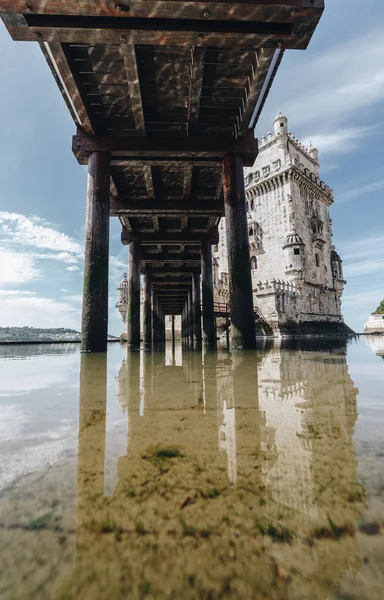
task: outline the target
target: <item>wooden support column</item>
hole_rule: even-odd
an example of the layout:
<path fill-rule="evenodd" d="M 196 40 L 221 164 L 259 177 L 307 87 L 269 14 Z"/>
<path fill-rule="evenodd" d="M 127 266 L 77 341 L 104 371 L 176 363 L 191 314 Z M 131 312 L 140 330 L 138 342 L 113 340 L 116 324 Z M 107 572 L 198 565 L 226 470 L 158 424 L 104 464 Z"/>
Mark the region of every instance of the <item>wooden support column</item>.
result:
<path fill-rule="evenodd" d="M 205 345 L 210 348 L 214 348 L 216 344 L 215 331 L 214 308 L 213 285 L 212 254 L 212 246 L 210 242 L 204 241 L 201 246 L 201 262 L 202 284 L 203 325 L 203 337 Z"/>
<path fill-rule="evenodd" d="M 151 348 L 152 342 L 152 275 L 150 271 L 146 271 L 144 278 L 144 321 L 143 325 L 144 333 L 144 344 L 147 349 Z"/>
<path fill-rule="evenodd" d="M 200 282 L 200 277 L 199 273 L 194 273 L 192 281 L 192 289 L 193 311 L 193 317 L 194 315 L 193 324 L 193 336 L 194 346 L 198 349 L 200 349 L 202 345 L 201 312 L 201 305 Z"/>
<path fill-rule="evenodd" d="M 186 328 L 185 311 L 185 305 L 182 312 L 181 322 L 182 330 L 182 338 L 183 342 L 185 341 L 186 333 Z"/>
<path fill-rule="evenodd" d="M 128 291 L 128 302 L 127 321 L 128 325 L 127 336 L 128 346 L 138 348 L 140 345 L 140 244 L 137 240 L 130 242 L 129 251 L 129 268 Z"/>
<path fill-rule="evenodd" d="M 189 330 L 188 332 L 189 342 L 193 348 L 194 342 L 194 315 L 193 306 L 192 295 L 192 291 L 191 289 L 188 293 L 188 312 Z"/>
<path fill-rule="evenodd" d="M 256 348 L 254 314 L 252 288 L 248 230 L 244 181 L 243 160 L 239 154 L 228 154 L 223 158 L 222 169 L 228 255 L 231 326 L 231 347 L 239 349 Z"/>
<path fill-rule="evenodd" d="M 161 344 L 164 344 L 165 342 L 166 337 L 165 332 L 165 317 L 163 312 L 161 308 L 159 306 L 159 311 L 160 319 L 159 323 L 160 339 Z"/>
<path fill-rule="evenodd" d="M 110 161 L 108 152 L 92 152 L 89 157 L 88 164 L 88 186 L 87 197 L 84 275 L 82 316 L 82 352 L 104 352 L 107 348 L 108 324 L 108 270 L 109 248 L 109 221 L 110 199 Z"/>
<path fill-rule="evenodd" d="M 158 302 L 157 298 L 155 294 L 153 294 L 153 304 L 152 302 L 153 310 L 152 314 L 153 318 L 153 341 L 155 345 L 159 342 L 159 333 L 158 312 Z"/>
<path fill-rule="evenodd" d="M 172 315 L 172 345 L 174 349 L 175 343 L 175 317 L 176 316 Z"/>

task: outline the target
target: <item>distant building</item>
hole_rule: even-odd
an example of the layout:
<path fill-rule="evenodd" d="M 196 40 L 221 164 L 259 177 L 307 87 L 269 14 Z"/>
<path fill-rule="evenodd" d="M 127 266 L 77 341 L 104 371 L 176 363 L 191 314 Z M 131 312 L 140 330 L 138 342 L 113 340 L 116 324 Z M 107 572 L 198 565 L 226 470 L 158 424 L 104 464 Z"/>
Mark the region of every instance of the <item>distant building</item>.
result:
<path fill-rule="evenodd" d="M 124 324 L 124 330 L 121 336 L 126 337 L 127 333 L 127 320 L 128 298 L 128 284 L 127 275 L 125 272 L 117 290 L 117 296 L 116 307 L 120 313 Z M 171 339 L 172 335 L 172 318 L 169 314 L 165 319 L 166 339 Z M 141 334 L 143 334 L 144 303 L 143 289 L 141 286 L 140 301 L 141 306 L 140 308 L 140 312 Z M 177 339 L 181 336 L 181 316 L 175 316 L 175 335 Z"/>
<path fill-rule="evenodd" d="M 384 314 L 378 314 L 374 313 L 374 314 L 369 315 L 368 321 L 365 323 L 364 328 L 364 333 L 383 333 L 384 335 Z"/>
<path fill-rule="evenodd" d="M 345 283 L 343 275 L 342 262 L 332 243 L 332 224 L 328 210 L 334 200 L 333 191 L 319 178 L 318 150 L 311 145 L 306 149 L 288 130 L 288 119 L 279 112 L 274 122 L 274 133 L 261 138 L 258 158 L 253 167 L 245 170 L 245 178 L 254 305 L 258 309 L 275 334 L 326 333 L 336 334 L 353 333 L 344 323 L 341 310 L 341 298 Z M 224 217 L 219 224 L 220 241 L 214 256 L 215 280 L 218 296 L 222 299 L 228 296 L 228 271 L 225 222 Z"/>

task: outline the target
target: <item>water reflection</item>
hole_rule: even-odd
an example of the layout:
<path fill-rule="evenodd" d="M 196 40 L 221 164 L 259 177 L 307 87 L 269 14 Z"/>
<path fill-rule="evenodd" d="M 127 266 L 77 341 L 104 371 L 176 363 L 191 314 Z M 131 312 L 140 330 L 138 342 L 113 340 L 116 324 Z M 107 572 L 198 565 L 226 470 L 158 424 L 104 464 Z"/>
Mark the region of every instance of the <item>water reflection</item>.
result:
<path fill-rule="evenodd" d="M 34 356 L 59 355 L 64 355 L 75 354 L 78 350 L 80 345 L 73 343 L 54 343 L 52 344 L 10 344 L 0 345 L 0 360 L 5 359 L 28 359 Z"/>
<path fill-rule="evenodd" d="M 352 431 L 357 416 L 356 391 L 347 369 L 344 346 L 338 353 L 272 350 L 236 356 L 222 353 L 183 353 L 182 365 L 170 362 L 167 353 L 127 353 L 116 378 L 117 398 L 128 423 L 126 455 L 118 458 L 118 478 L 111 497 L 104 496 L 106 416 L 106 364 L 103 356 L 83 356 L 81 362 L 76 547 L 73 576 L 61 589 L 59 597 L 103 598 L 107 597 L 200 598 L 331 598 L 347 572 L 353 578 L 361 565 L 355 525 L 364 508 L 364 489 L 358 484 Z"/>
<path fill-rule="evenodd" d="M 382 357 L 384 360 L 384 335 L 382 334 L 378 334 L 376 335 L 369 335 L 365 336 L 365 340 L 367 345 L 372 349 L 372 351 L 376 353 L 376 355 Z"/>

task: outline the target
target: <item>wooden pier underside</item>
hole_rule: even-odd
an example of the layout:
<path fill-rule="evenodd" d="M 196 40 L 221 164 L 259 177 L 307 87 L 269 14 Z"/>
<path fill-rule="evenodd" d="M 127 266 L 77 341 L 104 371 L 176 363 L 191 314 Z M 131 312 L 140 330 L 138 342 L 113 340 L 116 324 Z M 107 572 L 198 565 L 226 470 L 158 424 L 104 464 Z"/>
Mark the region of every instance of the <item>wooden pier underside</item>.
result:
<path fill-rule="evenodd" d="M 245 165 L 252 165 L 259 150 L 253 132 L 285 49 L 306 49 L 324 9 L 324 0 L 249 0 L 245 1 L 143 0 L 124 2 L 101 0 L 0 0 L 0 14 L 13 40 L 38 42 L 77 127 L 73 142 L 73 150 L 80 164 L 87 164 L 91 152 L 108 152 L 110 159 L 111 216 L 119 217 L 122 225 L 122 243 L 140 240 L 140 264 L 142 272 L 152 271 L 153 290 L 160 290 L 159 301 L 165 314 L 181 314 L 187 290 L 192 290 L 192 274 L 200 269 L 202 242 L 217 243 L 217 227 L 224 210 L 221 164 L 224 155 L 239 154 Z"/>

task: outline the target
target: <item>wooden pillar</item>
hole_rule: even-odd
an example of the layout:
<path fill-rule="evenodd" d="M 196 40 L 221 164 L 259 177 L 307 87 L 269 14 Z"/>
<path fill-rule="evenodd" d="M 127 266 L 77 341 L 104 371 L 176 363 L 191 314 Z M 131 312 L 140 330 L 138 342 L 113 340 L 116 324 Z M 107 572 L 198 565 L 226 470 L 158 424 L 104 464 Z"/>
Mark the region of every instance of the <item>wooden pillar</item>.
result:
<path fill-rule="evenodd" d="M 137 241 L 131 241 L 129 248 L 129 268 L 128 291 L 128 302 L 127 321 L 128 325 L 127 340 L 130 347 L 140 347 L 140 243 Z"/>
<path fill-rule="evenodd" d="M 243 162 L 241 157 L 237 154 L 229 154 L 223 157 L 222 168 L 227 241 L 229 276 L 230 307 L 231 321 L 231 348 L 256 348 L 255 328 L 250 261 L 248 229 L 245 196 Z"/>
<path fill-rule="evenodd" d="M 157 297 L 154 293 L 153 296 L 153 300 L 152 304 L 153 308 L 153 341 L 156 345 L 159 341 L 159 333 L 158 312 L 158 301 Z"/>
<path fill-rule="evenodd" d="M 188 311 L 189 329 L 188 334 L 189 338 L 189 342 L 193 348 L 194 342 L 194 313 L 193 309 L 192 292 L 192 288 L 188 293 Z"/>
<path fill-rule="evenodd" d="M 152 276 L 150 271 L 146 271 L 144 278 L 144 312 L 143 316 L 144 320 L 143 326 L 144 344 L 147 349 L 151 347 L 152 343 Z"/>
<path fill-rule="evenodd" d="M 202 342 L 201 315 L 201 306 L 200 283 L 200 277 L 199 273 L 194 273 L 192 281 L 192 289 L 193 317 L 194 315 L 193 324 L 194 327 L 193 332 L 193 336 L 194 344 L 197 349 L 201 348 Z"/>
<path fill-rule="evenodd" d="M 82 317 L 82 352 L 104 352 L 107 348 L 108 324 L 108 271 L 109 249 L 109 221 L 110 199 L 110 163 L 109 154 L 105 152 L 93 152 L 88 158 L 88 184 L 87 197 L 84 275 Z"/>
<path fill-rule="evenodd" d="M 166 338 L 165 331 L 165 317 L 162 309 L 160 305 L 159 308 L 160 321 L 159 323 L 160 329 L 160 341 L 163 345 L 164 343 Z"/>
<path fill-rule="evenodd" d="M 185 341 L 186 333 L 186 327 L 185 310 L 185 305 L 182 312 L 181 324 L 182 326 L 182 338 L 183 342 Z"/>
<path fill-rule="evenodd" d="M 215 333 L 214 308 L 213 285 L 212 258 L 212 247 L 210 242 L 204 240 L 201 247 L 201 264 L 202 286 L 203 323 L 203 334 L 204 344 L 210 348 L 214 348 L 216 344 Z"/>

